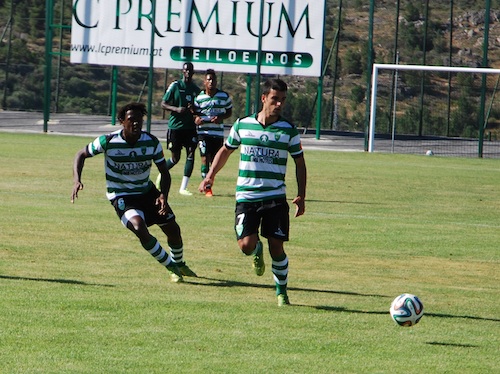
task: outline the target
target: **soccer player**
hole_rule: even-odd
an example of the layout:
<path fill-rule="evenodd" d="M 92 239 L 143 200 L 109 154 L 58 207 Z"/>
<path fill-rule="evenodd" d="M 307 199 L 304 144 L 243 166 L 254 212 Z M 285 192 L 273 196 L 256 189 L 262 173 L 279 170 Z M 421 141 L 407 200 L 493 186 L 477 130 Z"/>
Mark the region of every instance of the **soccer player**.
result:
<path fill-rule="evenodd" d="M 163 97 L 161 105 L 163 109 L 170 111 L 167 134 L 167 147 L 171 152 L 171 158 L 166 161 L 169 170 L 179 162 L 182 148 L 186 148 L 186 162 L 184 168 L 184 174 L 179 191 L 180 194 L 188 196 L 193 195 L 187 188 L 194 166 L 194 160 L 197 143 L 197 134 L 192 112 L 193 100 L 200 92 L 200 88 L 193 83 L 194 68 L 192 62 L 187 62 L 183 64 L 183 79 L 175 81 L 169 85 Z"/>
<path fill-rule="evenodd" d="M 223 121 L 232 115 L 232 101 L 229 95 L 224 91 L 217 88 L 217 77 L 214 69 L 208 69 L 205 74 L 204 85 L 204 90 L 195 98 L 194 102 L 195 122 L 198 127 L 198 146 L 200 151 L 201 165 L 201 177 L 205 178 L 211 164 L 215 155 L 222 146 L 224 142 L 224 128 Z M 206 197 L 213 196 L 212 189 L 207 187 Z"/>
<path fill-rule="evenodd" d="M 289 206 L 286 199 L 285 177 L 287 160 L 289 153 L 295 162 L 298 195 L 291 201 L 296 205 L 295 218 L 305 213 L 306 178 L 306 166 L 298 132 L 292 124 L 281 116 L 287 95 L 287 84 L 278 78 L 264 82 L 261 98 L 262 106 L 260 112 L 238 120 L 234 124 L 224 145 L 216 155 L 206 178 L 200 183 L 199 192 L 205 192 L 208 186 L 213 186 L 216 174 L 221 170 L 234 150 L 240 147 L 240 159 L 236 190 L 235 229 L 237 241 L 240 249 L 245 255 L 253 255 L 253 267 L 256 274 L 262 276 L 265 270 L 263 251 L 263 245 L 259 238 L 259 226 L 263 237 L 267 238 L 272 264 L 272 270 L 279 307 L 290 304 L 287 293 L 288 273 L 288 257 L 284 250 L 284 242 L 289 240 Z"/>
<path fill-rule="evenodd" d="M 183 244 L 180 228 L 176 221 L 175 216 L 167 201 L 171 183 L 171 178 L 164 156 L 161 144 L 157 138 L 148 132 L 142 131 L 143 119 L 147 112 L 143 103 L 129 103 L 120 109 L 117 116 L 123 128 L 109 134 L 100 136 L 75 154 L 73 169 L 74 184 L 71 199 L 72 204 L 84 186 L 81 180 L 85 159 L 103 153 L 105 160 L 105 168 L 107 195 L 123 225 L 136 235 L 144 249 L 148 251 L 157 261 L 167 269 L 173 282 L 182 282 L 183 275 L 196 277 L 195 273 L 187 266 L 183 258 Z M 158 240 L 149 232 L 148 227 L 156 223 L 166 235 L 170 253 L 166 252 Z M 160 192 L 150 180 L 150 173 L 153 161 L 162 174 Z"/>

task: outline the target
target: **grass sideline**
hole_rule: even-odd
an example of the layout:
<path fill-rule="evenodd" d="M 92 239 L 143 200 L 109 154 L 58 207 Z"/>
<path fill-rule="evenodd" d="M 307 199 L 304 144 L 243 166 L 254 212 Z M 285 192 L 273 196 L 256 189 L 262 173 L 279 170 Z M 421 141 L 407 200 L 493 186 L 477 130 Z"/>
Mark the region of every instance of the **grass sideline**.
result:
<path fill-rule="evenodd" d="M 0 372 L 11 373 L 231 373 L 422 373 L 484 373 L 500 371 L 499 255 L 500 229 L 500 170 L 498 160 L 448 158 L 402 155 L 305 151 L 309 177 L 306 216 L 291 220 L 291 241 L 285 246 L 290 259 L 290 296 L 291 308 L 277 308 L 269 265 L 263 278 L 253 275 L 250 259 L 239 254 L 233 233 L 234 187 L 238 159 L 234 154 L 216 180 L 213 200 L 200 195 L 187 197 L 177 194 L 183 166 L 174 167 L 170 201 L 183 231 L 186 261 L 201 277 L 182 284 L 171 284 L 164 269 L 141 248 L 136 238 L 121 225 L 104 194 L 103 156 L 87 160 L 83 175 L 84 189 L 75 205 L 70 204 L 72 156 L 91 139 L 81 137 L 0 133 Z M 403 329 L 391 321 L 388 311 L 392 299 L 403 292 L 416 293 L 424 303 L 425 315 L 417 326 Z M 294 195 L 293 167 L 289 171 L 289 198 Z M 197 161 L 190 188 L 194 191 L 199 181 Z M 158 228 L 151 229 L 164 242 Z"/>

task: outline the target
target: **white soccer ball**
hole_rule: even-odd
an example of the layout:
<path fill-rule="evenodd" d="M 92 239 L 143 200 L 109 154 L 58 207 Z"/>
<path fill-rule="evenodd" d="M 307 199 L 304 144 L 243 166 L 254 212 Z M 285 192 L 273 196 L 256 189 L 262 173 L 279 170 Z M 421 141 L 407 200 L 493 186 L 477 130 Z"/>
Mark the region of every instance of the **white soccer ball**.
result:
<path fill-rule="evenodd" d="M 427 156 L 433 156 L 434 154 L 432 150 L 427 150 L 426 153 Z"/>
<path fill-rule="evenodd" d="M 412 294 L 405 293 L 395 298 L 392 303 L 390 307 L 390 314 L 393 320 L 400 326 L 410 327 L 418 323 L 422 317 L 424 309 L 423 304 L 418 297 Z"/>

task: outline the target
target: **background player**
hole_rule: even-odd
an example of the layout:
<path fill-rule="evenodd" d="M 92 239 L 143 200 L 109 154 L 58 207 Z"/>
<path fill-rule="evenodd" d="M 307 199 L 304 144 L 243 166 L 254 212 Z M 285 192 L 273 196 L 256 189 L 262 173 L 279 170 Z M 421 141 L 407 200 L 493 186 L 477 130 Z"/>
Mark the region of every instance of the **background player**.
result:
<path fill-rule="evenodd" d="M 208 69 L 205 74 L 204 85 L 204 90 L 194 99 L 194 109 L 195 115 L 194 120 L 198 128 L 198 146 L 200 151 L 201 165 L 201 177 L 205 178 L 211 164 L 215 155 L 222 146 L 224 142 L 224 128 L 223 121 L 232 115 L 232 101 L 229 95 L 224 91 L 217 88 L 217 77 L 214 69 Z M 207 187 L 206 197 L 213 196 L 212 189 Z"/>
<path fill-rule="evenodd" d="M 197 144 L 197 134 L 192 112 L 193 99 L 200 93 L 199 87 L 191 81 L 194 74 L 194 68 L 192 62 L 186 62 L 183 66 L 183 79 L 175 81 L 169 85 L 163 97 L 161 105 L 163 109 L 170 111 L 167 134 L 167 147 L 171 152 L 171 158 L 167 160 L 167 168 L 170 169 L 180 161 L 182 147 L 186 149 L 186 161 L 184 169 L 184 174 L 179 191 L 180 194 L 189 196 L 193 194 L 187 188 L 194 166 L 194 155 Z"/>

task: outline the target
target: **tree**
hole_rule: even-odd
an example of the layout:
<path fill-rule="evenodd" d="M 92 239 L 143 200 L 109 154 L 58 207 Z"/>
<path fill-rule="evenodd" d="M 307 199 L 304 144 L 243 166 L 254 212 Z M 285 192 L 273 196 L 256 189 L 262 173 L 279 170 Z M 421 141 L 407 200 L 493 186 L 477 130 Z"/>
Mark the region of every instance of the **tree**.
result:
<path fill-rule="evenodd" d="M 344 70 L 345 69 L 346 74 L 361 74 L 363 70 L 362 71 L 361 53 L 358 51 L 351 49 L 349 49 L 346 53 L 345 57 L 345 61 L 343 65 Z"/>
<path fill-rule="evenodd" d="M 34 36 L 38 38 L 44 37 L 45 33 L 45 0 L 31 0 L 30 9 L 30 14 L 29 23 L 31 32 L 30 33 Z"/>

